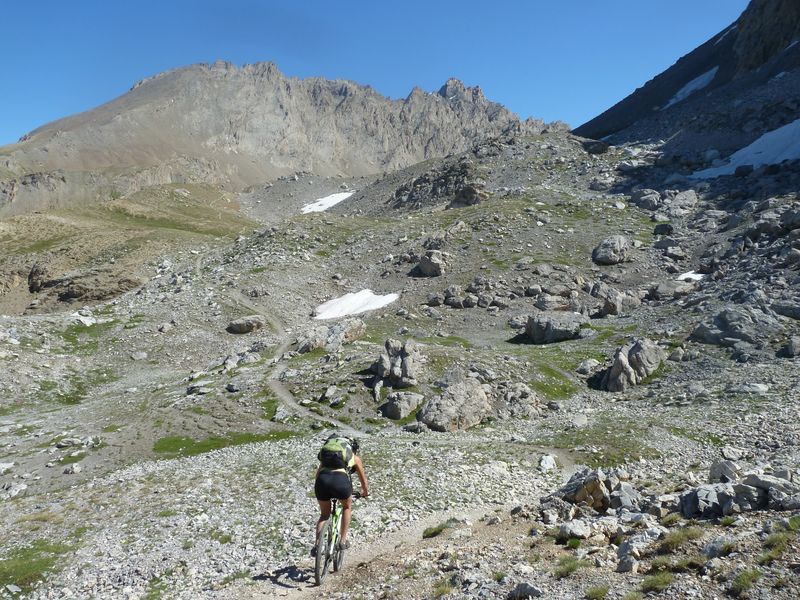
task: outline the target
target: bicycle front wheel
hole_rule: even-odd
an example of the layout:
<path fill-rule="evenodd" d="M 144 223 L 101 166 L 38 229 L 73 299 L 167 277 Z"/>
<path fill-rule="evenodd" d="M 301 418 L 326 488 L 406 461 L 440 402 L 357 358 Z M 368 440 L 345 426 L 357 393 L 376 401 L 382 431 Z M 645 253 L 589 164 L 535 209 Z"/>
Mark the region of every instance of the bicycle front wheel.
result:
<path fill-rule="evenodd" d="M 331 537 L 331 529 L 328 522 L 323 527 L 321 532 L 317 541 L 315 563 L 315 581 L 317 585 L 321 585 L 323 579 L 327 572 L 329 564 L 332 558 Z"/>

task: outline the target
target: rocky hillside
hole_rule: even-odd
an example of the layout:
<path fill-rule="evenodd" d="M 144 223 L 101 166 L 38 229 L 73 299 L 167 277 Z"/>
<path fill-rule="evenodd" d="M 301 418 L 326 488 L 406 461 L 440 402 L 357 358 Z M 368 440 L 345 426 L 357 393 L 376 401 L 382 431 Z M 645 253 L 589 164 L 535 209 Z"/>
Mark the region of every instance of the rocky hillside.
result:
<path fill-rule="evenodd" d="M 796 600 L 800 589 L 800 157 L 791 158 L 792 128 L 728 162 L 705 145 L 687 146 L 679 161 L 668 144 L 628 142 L 618 146 L 537 125 L 532 132 L 453 81 L 438 95 L 416 95 L 446 120 L 472 107 L 506 133 L 468 143 L 464 150 L 390 171 L 344 177 L 297 172 L 237 191 L 191 182 L 150 185 L 94 205 L 0 218 L 0 581 L 2 600 L 66 598 L 132 599 L 383 598 L 630 600 L 657 598 Z M 314 587 L 310 547 L 319 510 L 312 494 L 317 449 L 333 429 L 360 437 L 371 497 L 357 503 L 345 569 Z M 721 103 L 702 134 L 729 141 L 731 130 Z M 253 71 L 220 66 L 192 68 L 221 81 Z M 690 94 L 663 112 L 679 116 L 696 105 Z M 755 72 L 734 77 L 719 93 L 731 92 Z M 121 126 L 115 118 L 81 131 Z M 402 112 L 414 95 L 404 102 L 379 101 Z M 136 89 L 170 83 L 170 74 Z M 14 151 L 38 144 L 46 129 Z"/>
<path fill-rule="evenodd" d="M 164 73 L 138 83 L 128 93 L 96 109 L 48 124 L 23 137 L 18 144 L 0 148 L 0 214 L 20 214 L 51 207 L 64 207 L 131 193 L 147 185 L 188 182 L 213 184 L 232 190 L 302 171 L 318 175 L 362 175 L 397 169 L 430 158 L 462 151 L 482 138 L 509 132 L 536 133 L 543 123 L 530 120 L 523 122 L 499 104 L 488 101 L 479 88 L 467 88 L 458 80 L 449 80 L 437 93 L 427 93 L 416 87 L 404 100 L 390 100 L 368 87 L 348 81 L 311 78 L 303 80 L 285 77 L 272 62 L 237 67 L 222 61 L 211 65 L 196 65 Z"/>
<path fill-rule="evenodd" d="M 715 149 L 724 156 L 750 143 L 764 133 L 800 118 L 800 45 L 795 43 L 800 35 L 800 10 L 795 2 L 788 0 L 754 0 L 736 22 L 681 59 L 673 66 L 597 117 L 577 128 L 574 133 L 593 138 L 606 138 L 614 143 L 637 142 L 660 142 L 666 155 L 695 159 L 708 149 Z"/>

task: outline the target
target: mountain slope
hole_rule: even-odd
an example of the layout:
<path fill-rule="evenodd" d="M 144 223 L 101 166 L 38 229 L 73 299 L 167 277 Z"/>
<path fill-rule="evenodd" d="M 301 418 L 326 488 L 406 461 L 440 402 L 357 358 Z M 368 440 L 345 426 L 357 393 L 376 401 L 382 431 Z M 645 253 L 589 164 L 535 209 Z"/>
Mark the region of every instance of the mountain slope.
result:
<path fill-rule="evenodd" d="M 800 116 L 800 46 L 792 42 L 800 36 L 800 6 L 789 0 L 753 0 L 738 20 L 614 106 L 575 130 L 576 134 L 597 139 L 608 137 L 613 143 L 666 141 L 666 153 L 680 154 L 712 148 L 727 153 L 746 145 L 765 132 L 789 123 Z"/>
<path fill-rule="evenodd" d="M 285 77 L 272 62 L 236 67 L 226 62 L 176 69 L 141 82 L 126 94 L 98 108 L 45 125 L 24 137 L 19 143 L 0 149 L 0 206 L 0 213 L 12 214 L 104 196 L 110 188 L 126 194 L 144 185 L 189 181 L 211 182 L 233 190 L 301 170 L 320 175 L 360 175 L 401 168 L 425 159 L 464 150 L 479 139 L 511 131 L 537 132 L 543 123 L 521 120 L 500 105 L 486 100 L 480 88 L 467 88 L 458 80 L 449 80 L 436 94 L 414 89 L 405 100 L 390 100 L 371 89 L 348 81 L 313 78 L 302 80 Z"/>

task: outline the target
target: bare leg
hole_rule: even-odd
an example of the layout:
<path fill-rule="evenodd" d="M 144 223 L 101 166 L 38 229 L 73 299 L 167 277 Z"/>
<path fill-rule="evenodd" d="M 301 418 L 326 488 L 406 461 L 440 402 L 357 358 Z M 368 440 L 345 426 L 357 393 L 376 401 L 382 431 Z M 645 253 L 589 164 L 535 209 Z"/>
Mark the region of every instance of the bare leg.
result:
<path fill-rule="evenodd" d="M 330 518 L 331 514 L 331 501 L 318 500 L 321 515 L 318 521 L 316 528 L 316 536 L 315 540 L 318 540 L 321 532 L 326 521 Z"/>
<path fill-rule="evenodd" d="M 347 543 L 347 539 L 351 517 L 352 501 L 352 496 L 344 500 L 341 500 L 341 504 L 343 508 L 341 528 L 341 543 L 343 544 Z"/>

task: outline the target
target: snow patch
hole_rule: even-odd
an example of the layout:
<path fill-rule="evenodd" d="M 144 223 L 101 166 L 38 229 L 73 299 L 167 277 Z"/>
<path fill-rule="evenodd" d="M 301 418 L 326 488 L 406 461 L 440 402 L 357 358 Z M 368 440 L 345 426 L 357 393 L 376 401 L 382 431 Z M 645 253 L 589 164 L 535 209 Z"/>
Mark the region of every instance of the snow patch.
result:
<path fill-rule="evenodd" d="M 695 271 L 691 271 L 680 275 L 677 278 L 678 281 L 700 281 L 704 278 L 703 274 L 696 273 Z"/>
<path fill-rule="evenodd" d="M 665 110 L 678 103 L 684 100 L 694 93 L 707 87 L 713 80 L 719 70 L 719 66 L 717 66 L 705 73 L 687 83 L 684 87 L 679 90 L 661 110 Z"/>
<path fill-rule="evenodd" d="M 698 171 L 689 176 L 692 179 L 706 179 L 733 174 L 738 166 L 751 165 L 756 168 L 768 164 L 776 164 L 786 160 L 800 159 L 800 118 L 779 128 L 766 133 L 747 146 L 739 150 L 730 156 L 727 164 L 719 167 Z"/>
<path fill-rule="evenodd" d="M 301 213 L 305 214 L 315 212 L 322 212 L 335 205 L 343 201 L 351 196 L 354 192 L 339 192 L 322 198 L 312 203 L 302 206 Z"/>
<path fill-rule="evenodd" d="M 399 298 L 399 294 L 395 293 L 391 293 L 386 295 L 376 295 L 369 288 L 358 292 L 345 294 L 344 296 L 328 301 L 318 306 L 315 310 L 315 314 L 314 318 L 318 320 L 338 318 L 381 308 L 395 301 Z"/>

